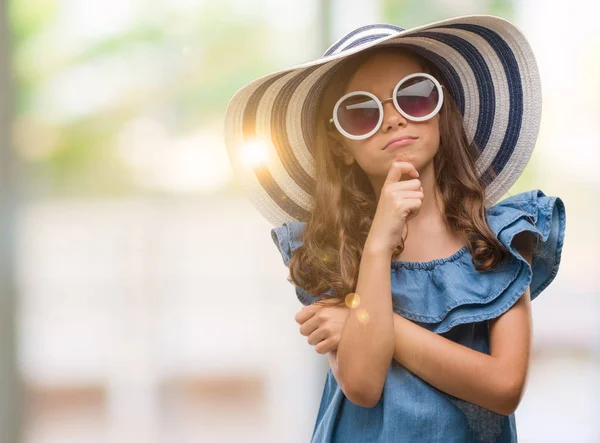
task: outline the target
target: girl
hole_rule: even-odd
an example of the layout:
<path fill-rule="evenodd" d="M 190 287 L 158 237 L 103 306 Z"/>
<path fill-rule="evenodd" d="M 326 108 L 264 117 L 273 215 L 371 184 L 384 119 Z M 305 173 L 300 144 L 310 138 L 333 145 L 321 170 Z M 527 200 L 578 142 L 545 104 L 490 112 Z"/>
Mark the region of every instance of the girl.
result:
<path fill-rule="evenodd" d="M 540 122 L 539 75 L 528 43 L 512 24 L 494 16 L 471 16 L 447 20 L 406 31 L 393 25 L 369 25 L 351 31 L 331 46 L 319 60 L 262 77 L 238 91 L 228 107 L 226 119 L 227 146 L 234 169 L 255 206 L 275 227 L 270 231 L 304 308 L 295 316 L 302 333 L 330 363 L 312 437 L 313 442 L 517 442 L 515 412 L 526 386 L 531 340 L 531 301 L 552 281 L 558 271 L 566 221 L 563 201 L 535 189 L 494 203 L 516 181 L 530 158 Z M 262 156 L 260 161 L 242 161 L 249 151 Z"/>

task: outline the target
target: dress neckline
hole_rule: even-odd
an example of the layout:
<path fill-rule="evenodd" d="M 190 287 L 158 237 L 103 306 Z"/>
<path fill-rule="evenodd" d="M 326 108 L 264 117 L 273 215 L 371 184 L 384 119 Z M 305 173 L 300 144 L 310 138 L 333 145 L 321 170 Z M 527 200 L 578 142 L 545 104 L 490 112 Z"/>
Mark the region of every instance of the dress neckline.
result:
<path fill-rule="evenodd" d="M 391 262 L 392 268 L 397 269 L 403 268 L 410 269 L 418 269 L 425 270 L 432 269 L 437 266 L 445 263 L 454 261 L 458 259 L 464 255 L 468 250 L 468 245 L 465 245 L 451 255 L 447 257 L 435 259 L 428 261 L 424 262 L 410 261 L 392 260 Z"/>

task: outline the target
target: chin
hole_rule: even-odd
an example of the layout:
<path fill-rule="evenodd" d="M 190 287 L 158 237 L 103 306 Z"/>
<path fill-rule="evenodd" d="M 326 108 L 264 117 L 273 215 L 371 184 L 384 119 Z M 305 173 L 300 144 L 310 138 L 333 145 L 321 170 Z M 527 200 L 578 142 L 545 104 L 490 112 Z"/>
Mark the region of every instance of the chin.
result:
<path fill-rule="evenodd" d="M 394 161 L 394 162 L 399 161 L 407 162 L 411 163 L 417 167 L 417 163 L 418 159 L 413 155 L 411 153 L 405 152 L 403 153 L 399 153 L 395 156 Z"/>

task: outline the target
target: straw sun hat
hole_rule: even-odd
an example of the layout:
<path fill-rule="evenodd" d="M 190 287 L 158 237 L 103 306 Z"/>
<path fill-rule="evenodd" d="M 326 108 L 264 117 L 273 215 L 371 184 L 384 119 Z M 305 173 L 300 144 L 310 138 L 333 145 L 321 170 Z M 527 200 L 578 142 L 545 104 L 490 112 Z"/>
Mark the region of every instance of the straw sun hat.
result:
<path fill-rule="evenodd" d="M 229 102 L 225 118 L 225 142 L 235 176 L 253 205 L 275 227 L 287 221 L 307 221 L 314 204 L 312 193 L 315 183 L 313 116 L 324 86 L 337 65 L 347 57 L 373 47 L 402 46 L 426 58 L 438 67 L 448 83 L 450 91 L 461 112 L 469 141 L 474 141 L 481 151 L 476 161 L 479 180 L 486 192 L 486 207 L 492 205 L 515 183 L 530 159 L 538 134 L 541 116 L 541 85 L 534 54 L 524 35 L 514 25 L 502 18 L 486 15 L 475 15 L 453 18 L 406 30 L 391 24 L 374 24 L 360 27 L 346 34 L 329 47 L 322 57 L 312 61 L 274 72 L 254 80 L 240 89 Z"/>

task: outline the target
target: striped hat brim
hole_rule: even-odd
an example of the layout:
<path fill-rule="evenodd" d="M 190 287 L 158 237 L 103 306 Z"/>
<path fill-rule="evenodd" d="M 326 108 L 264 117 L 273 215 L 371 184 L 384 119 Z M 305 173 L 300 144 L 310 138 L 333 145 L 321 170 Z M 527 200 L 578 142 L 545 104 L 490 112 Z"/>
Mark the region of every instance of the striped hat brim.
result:
<path fill-rule="evenodd" d="M 315 184 L 313 117 L 320 94 L 335 66 L 349 56 L 376 46 L 403 46 L 434 62 L 445 77 L 461 113 L 469 141 L 474 141 L 480 150 L 476 163 L 479 180 L 486 192 L 486 207 L 495 203 L 518 179 L 530 159 L 538 135 L 541 117 L 541 87 L 538 69 L 533 52 L 522 32 L 508 20 L 488 15 L 473 15 L 453 18 L 406 30 L 393 25 L 379 24 L 364 26 L 349 33 L 333 44 L 321 58 L 260 77 L 241 88 L 231 99 L 226 111 L 224 132 L 227 151 L 236 178 L 253 205 L 275 227 L 286 221 L 307 221 L 314 204 L 312 194 Z"/>

